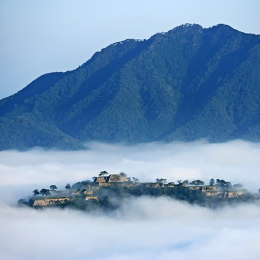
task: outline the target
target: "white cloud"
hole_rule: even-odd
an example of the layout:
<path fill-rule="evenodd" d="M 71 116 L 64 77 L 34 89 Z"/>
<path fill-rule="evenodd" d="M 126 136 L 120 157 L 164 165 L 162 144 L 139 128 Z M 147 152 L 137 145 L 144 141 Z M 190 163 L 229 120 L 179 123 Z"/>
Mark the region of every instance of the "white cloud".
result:
<path fill-rule="evenodd" d="M 214 210 L 193 206 L 166 198 L 140 198 L 129 200 L 124 207 L 111 215 L 91 214 L 66 210 L 46 210 L 20 209 L 4 207 L 0 209 L 1 222 L 0 245 L 1 259 L 114 259 L 207 259 L 257 259 L 259 255 L 258 250 L 258 244 L 260 236 L 260 207 L 256 205 L 246 205 Z"/>
<path fill-rule="evenodd" d="M 66 184 L 90 178 L 102 170 L 106 170 L 111 173 L 123 171 L 144 181 L 153 180 L 158 177 L 165 177 L 169 180 L 200 178 L 206 180 L 212 178 L 222 178 L 235 182 L 245 183 L 248 188 L 254 189 L 259 188 L 260 150 L 260 144 L 255 144 L 239 141 L 221 144 L 209 144 L 205 142 L 164 144 L 154 143 L 134 146 L 114 145 L 95 143 L 89 144 L 90 149 L 86 151 L 68 152 L 35 150 L 26 152 L 10 151 L 0 151 L 0 259 L 7 259 L 81 259 L 101 260 L 106 259 L 116 260 L 141 259 L 166 259 L 259 259 L 258 245 L 260 238 L 260 206 L 256 204 L 239 205 L 215 210 L 194 206 L 167 198 L 153 198 L 145 197 L 136 199 L 132 198 L 126 201 L 121 208 L 111 214 L 90 213 L 67 210 L 35 210 L 28 208 L 15 208 L 14 204 L 18 198 L 30 194 L 33 189 L 47 187 L 54 183 L 61 187 Z"/>
<path fill-rule="evenodd" d="M 233 142 L 218 144 L 210 144 L 206 142 L 180 143 L 172 143 L 168 144 L 156 143 L 142 144 L 134 146 L 117 145 L 113 145 L 98 143 L 88 143 L 89 150 L 85 151 L 68 152 L 54 151 L 32 150 L 27 152 L 9 151 L 4 151 L 0 152 L 0 187 L 10 187 L 20 185 L 29 185 L 33 188 L 39 188 L 43 185 L 50 185 L 54 183 L 57 185 L 64 185 L 68 182 L 72 183 L 81 180 L 90 179 L 102 170 L 106 170 L 110 173 L 117 173 L 124 170 L 129 176 L 134 176 L 138 178 L 142 181 L 152 181 L 159 177 L 164 177 L 171 181 L 175 181 L 179 179 L 193 179 L 200 178 L 207 181 L 212 177 L 228 180 L 234 183 L 239 182 L 243 183 L 246 187 L 255 191 L 259 188 L 260 150 L 260 144 L 240 141 L 233 141 Z"/>

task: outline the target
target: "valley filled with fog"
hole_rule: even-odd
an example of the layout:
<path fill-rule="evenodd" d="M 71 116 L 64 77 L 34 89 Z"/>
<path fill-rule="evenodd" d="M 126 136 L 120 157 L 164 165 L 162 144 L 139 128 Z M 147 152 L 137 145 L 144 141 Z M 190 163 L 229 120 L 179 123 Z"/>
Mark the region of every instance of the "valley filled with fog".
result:
<path fill-rule="evenodd" d="M 16 151 L 0 151 L 0 259 L 7 259 L 117 259 L 206 259 L 259 259 L 258 246 L 260 238 L 260 205 L 252 203 L 223 207 L 215 210 L 192 205 L 165 197 L 155 198 L 146 197 L 130 198 L 123 203 L 122 207 L 110 213 L 94 212 L 90 213 L 78 211 L 53 209 L 37 210 L 29 208 L 16 208 L 17 199 L 31 195 L 34 189 L 48 188 L 52 184 L 57 185 L 58 189 L 63 189 L 67 183 L 73 184 L 78 181 L 90 179 L 104 169 L 111 174 L 123 171 L 130 177 L 136 177 L 142 182 L 153 181 L 157 178 L 165 178 L 169 181 L 202 179 L 207 184 L 211 178 L 217 178 L 236 183 L 242 183 L 245 188 L 256 193 L 260 186 L 260 143 L 252 143 L 241 141 L 236 141 L 218 144 L 210 144 L 205 141 L 187 143 L 153 143 L 130 146 L 119 144 L 115 145 L 99 143 L 88 143 L 88 151 L 47 151 L 40 149 L 36 149 L 24 152 Z"/>

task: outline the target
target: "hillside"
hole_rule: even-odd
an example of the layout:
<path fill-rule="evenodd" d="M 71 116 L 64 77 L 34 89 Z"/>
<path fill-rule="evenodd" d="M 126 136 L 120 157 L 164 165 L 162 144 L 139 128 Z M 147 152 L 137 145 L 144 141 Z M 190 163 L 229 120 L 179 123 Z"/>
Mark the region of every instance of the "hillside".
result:
<path fill-rule="evenodd" d="M 242 184 L 237 184 L 233 185 L 225 180 L 215 179 L 211 179 L 208 185 L 200 180 L 194 180 L 190 182 L 187 180 L 176 183 L 172 182 L 167 183 L 167 179 L 156 179 L 156 182 L 140 182 L 135 178 L 127 177 L 126 173 L 108 175 L 107 171 L 102 171 L 98 177 L 92 177 L 93 181 L 88 180 L 75 183 L 74 185 L 67 184 L 64 190 L 57 190 L 57 185 L 51 185 L 50 190 L 45 188 L 40 190 L 35 189 L 32 195 L 18 201 L 18 206 L 28 206 L 34 208 L 55 207 L 62 208 L 69 207 L 73 209 L 77 209 L 89 211 L 94 210 L 103 210 L 108 211 L 117 209 L 125 204 L 132 197 L 139 198 L 143 196 L 153 198 L 166 197 L 202 206 L 213 208 L 230 205 L 237 203 L 251 203 L 260 199 L 260 194 L 252 193 L 242 188 Z"/>
<path fill-rule="evenodd" d="M 94 54 L 91 59 L 75 70 L 64 73 L 52 73 L 41 76 L 19 92 L 0 101 L 0 149 L 26 149 L 36 146 L 65 149 L 81 149 L 84 141 L 94 140 L 110 142 L 125 142 L 134 143 L 154 141 L 168 141 L 179 140 L 188 141 L 205 138 L 212 142 L 220 142 L 238 138 L 253 141 L 260 141 L 260 36 L 240 32 L 226 25 L 219 25 L 206 29 L 198 25 L 182 25 L 166 33 L 159 33 L 144 41 L 128 40 L 111 45 Z"/>

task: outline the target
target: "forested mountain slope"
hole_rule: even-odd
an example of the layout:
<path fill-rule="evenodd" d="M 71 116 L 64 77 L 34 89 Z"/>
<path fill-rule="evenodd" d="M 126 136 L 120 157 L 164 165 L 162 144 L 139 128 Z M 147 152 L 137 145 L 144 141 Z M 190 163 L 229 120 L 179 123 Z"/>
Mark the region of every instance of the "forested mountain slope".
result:
<path fill-rule="evenodd" d="M 220 142 L 238 138 L 254 141 L 260 141 L 260 36 L 240 32 L 226 25 L 219 25 L 206 29 L 198 25 L 182 25 L 166 33 L 159 33 L 144 41 L 128 40 L 113 44 L 94 54 L 90 60 L 75 70 L 64 73 L 52 73 L 41 76 L 19 92 L 0 101 L 0 149 L 25 149 L 36 146 L 66 149 L 81 149 L 83 141 L 96 140 L 110 142 L 122 141 L 132 143 L 155 141 L 168 141 L 179 140 L 188 141 L 204 138 L 214 142 Z"/>

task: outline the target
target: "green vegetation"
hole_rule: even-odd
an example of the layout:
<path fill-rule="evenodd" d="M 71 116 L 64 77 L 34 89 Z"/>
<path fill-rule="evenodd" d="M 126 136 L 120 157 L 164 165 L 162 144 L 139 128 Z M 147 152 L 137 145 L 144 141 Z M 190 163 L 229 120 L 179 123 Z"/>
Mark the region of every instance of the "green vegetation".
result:
<path fill-rule="evenodd" d="M 259 194 L 253 194 L 242 188 L 241 184 L 232 185 L 231 183 L 224 180 L 216 179 L 216 185 L 214 179 L 210 180 L 209 185 L 205 185 L 203 181 L 199 180 L 194 180 L 190 182 L 188 180 L 180 181 L 176 184 L 172 182 L 167 183 L 165 178 L 157 178 L 156 182 L 148 183 L 139 182 L 136 178 L 128 178 L 126 174 L 121 172 L 120 174 L 115 174 L 104 176 L 93 177 L 93 181 L 85 181 L 76 183 L 69 188 L 66 186 L 65 190 L 58 191 L 56 185 L 50 185 L 51 191 L 47 189 L 36 190 L 32 191 L 34 195 L 26 199 L 19 200 L 19 205 L 26 205 L 34 208 L 55 207 L 67 207 L 84 210 L 97 210 L 95 209 L 112 210 L 118 208 L 130 198 L 143 196 L 158 197 L 165 196 L 190 203 L 213 208 L 233 203 L 254 201 L 260 199 Z"/>
<path fill-rule="evenodd" d="M 67 185 L 66 183 L 65 189 L 70 189 L 71 187 L 69 183 Z"/>
<path fill-rule="evenodd" d="M 127 40 L 110 46 L 93 55 L 91 59 L 74 71 L 63 73 L 51 73 L 42 76 L 14 95 L 0 101 L 0 149 L 25 149 L 36 146 L 50 148 L 57 147 L 61 149 L 83 149 L 82 141 L 95 140 L 113 142 L 122 141 L 132 143 L 155 141 L 169 141 L 178 140 L 189 141 L 204 137 L 213 142 L 219 142 L 239 138 L 254 141 L 260 141 L 260 36 L 239 32 L 226 25 L 220 25 L 205 29 L 198 25 L 178 27 L 164 34 L 157 34 L 144 41 Z"/>

